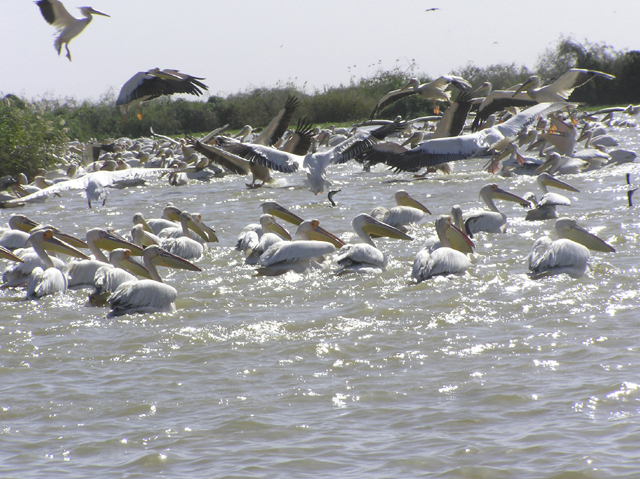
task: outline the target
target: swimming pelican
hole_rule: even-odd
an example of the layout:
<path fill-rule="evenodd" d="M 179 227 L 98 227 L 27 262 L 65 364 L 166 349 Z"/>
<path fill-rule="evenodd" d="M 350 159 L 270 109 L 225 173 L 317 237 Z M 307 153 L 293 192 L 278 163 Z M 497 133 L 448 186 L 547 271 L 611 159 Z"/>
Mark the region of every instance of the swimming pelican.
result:
<path fill-rule="evenodd" d="M 372 273 L 379 273 L 385 270 L 388 261 L 388 257 L 378 249 L 373 241 L 373 237 L 387 237 L 393 239 L 410 240 L 414 239 L 404 232 L 392 226 L 382 222 L 367 214 L 360 214 L 352 219 L 352 228 L 365 243 L 347 244 L 341 247 L 336 256 L 336 262 L 340 267 L 335 274 L 341 274 L 347 272 Z"/>
<path fill-rule="evenodd" d="M 93 304 L 98 305 L 105 304 L 108 297 L 122 284 L 128 281 L 136 281 L 136 275 L 151 279 L 151 275 L 144 266 L 131 258 L 131 250 L 123 248 L 117 248 L 110 252 L 108 264 L 103 264 L 95 273 L 93 281 L 93 290 L 89 297 L 89 301 Z"/>
<path fill-rule="evenodd" d="M 412 278 L 419 283 L 434 276 L 455 274 L 458 275 L 464 274 L 471 264 L 467 255 L 453 248 L 449 238 L 453 236 L 457 236 L 459 240 L 465 243 L 470 252 L 473 252 L 474 244 L 462 231 L 453 224 L 451 216 L 441 215 L 436 219 L 435 224 L 438 239 L 438 243 L 431 241 L 422 249 L 417 253 L 413 263 L 412 274 Z"/>
<path fill-rule="evenodd" d="M 152 279 L 146 279 L 135 281 L 129 281 L 121 284 L 108 299 L 111 309 L 109 316 L 118 316 L 126 314 L 149 312 L 166 312 L 175 311 L 175 300 L 177 296 L 177 290 L 171 286 L 164 284 L 157 270 L 156 265 L 193 271 L 202 271 L 199 267 L 175 255 L 163 250 L 158 246 L 153 245 L 145 248 L 143 255 L 144 264 Z"/>
<path fill-rule="evenodd" d="M 239 235 L 235 249 L 237 251 L 243 251 L 246 256 L 251 255 L 256 250 L 255 256 L 261 254 L 265 249 L 258 246 L 263 236 L 267 234 L 274 234 L 280 238 L 290 242 L 292 239 L 290 233 L 276 221 L 272 215 L 268 214 L 263 214 L 260 218 L 260 224 L 253 223 L 245 226 Z M 263 246 L 267 243 L 272 244 L 276 242 L 274 238 L 267 238 Z"/>
<path fill-rule="evenodd" d="M 547 236 L 537 239 L 528 257 L 530 275 L 535 279 L 565 273 L 574 278 L 580 278 L 586 271 L 590 255 L 589 250 L 605 252 L 615 252 L 615 249 L 601 239 L 579 226 L 575 220 L 570 218 L 559 218 L 555 224 L 556 233 L 560 239 L 553 241 Z"/>
<path fill-rule="evenodd" d="M 208 87 L 200 81 L 205 79 L 181 73 L 177 70 L 168 69 L 162 70 L 157 68 L 144 72 L 138 72 L 123 85 L 115 104 L 120 108 L 122 114 L 126 114 L 129 108 L 135 105 L 138 110 L 137 118 L 142 120 L 141 103 L 157 98 L 164 95 L 181 94 L 188 94 L 199 96 L 203 94 L 202 90 L 208 90 Z"/>
<path fill-rule="evenodd" d="M 59 33 L 54 42 L 54 46 L 60 56 L 62 46 L 64 45 L 67 53 L 67 57 L 71 62 L 71 55 L 68 46 L 69 42 L 81 33 L 91 21 L 93 14 L 109 17 L 109 15 L 98 11 L 90 7 L 80 7 L 81 14 L 86 18 L 78 19 L 71 16 L 62 3 L 57 0 L 40 0 L 36 2 L 45 20 L 56 28 Z"/>
<path fill-rule="evenodd" d="M 102 249 L 110 251 L 120 248 L 127 248 L 130 255 L 132 252 L 139 256 L 143 254 L 143 249 L 135 244 L 129 242 L 107 230 L 100 228 L 93 228 L 87 231 L 86 238 L 86 242 L 90 250 L 94 254 L 94 259 L 85 259 L 72 261 L 67 264 L 61 269 L 67 278 L 68 283 L 67 288 L 74 289 L 86 287 L 90 287 L 94 285 L 94 278 L 97 270 L 110 262 L 102 251 Z"/>
<path fill-rule="evenodd" d="M 296 231 L 296 236 L 302 240 L 306 240 L 323 241 L 328 242 L 334 245 L 334 247 L 339 248 L 345 245 L 345 243 L 334 235 L 318 225 L 320 220 L 314 219 L 312 220 L 305 220 L 299 225 Z"/>
<path fill-rule="evenodd" d="M 35 251 L 44 266 L 37 266 L 32 269 L 27 280 L 27 299 L 33 299 L 58 292 L 64 292 L 67 288 L 67 278 L 63 273 L 54 263 L 51 257 L 47 254 L 46 249 L 60 253 L 82 258 L 88 259 L 88 256 L 69 245 L 55 238 L 52 230 L 44 229 L 33 232 L 30 236 L 29 244 Z"/>
<path fill-rule="evenodd" d="M 566 102 L 574 89 L 580 87 L 593 78 L 597 76 L 609 80 L 615 79 L 615 76 L 599 71 L 573 68 L 569 70 L 554 82 L 549 85 L 540 87 L 541 82 L 539 77 L 535 75 L 532 76 L 515 91 L 514 96 L 525 90 L 531 98 L 538 102 Z"/>
<path fill-rule="evenodd" d="M 333 244 L 327 241 L 299 240 L 294 241 L 284 241 L 278 242 L 269 247 L 260 257 L 259 262 L 258 275 L 264 275 L 273 276 L 283 274 L 289 271 L 293 271 L 301 273 L 311 268 L 321 268 L 321 265 L 317 262 L 322 260 L 325 255 L 335 252 L 336 248 Z"/>
<path fill-rule="evenodd" d="M 505 122 L 472 134 L 464 135 L 455 137 L 441 138 L 425 141 L 413 149 L 399 154 L 392 154 L 385 160 L 386 164 L 396 171 L 415 171 L 423 167 L 434 167 L 440 164 L 484 155 L 488 153 L 491 147 L 498 142 L 515 136 L 518 132 L 541 116 L 561 108 L 567 104 L 553 103 L 541 103 L 519 113 Z"/>
<path fill-rule="evenodd" d="M 519 203 L 521 206 L 530 207 L 529 202 L 522 198 L 506 191 L 501 188 L 496 184 L 489 184 L 481 188 L 480 192 L 480 196 L 487 206 L 490 211 L 482 210 L 475 210 L 463 214 L 463 218 L 466 234 L 472 237 L 476 233 L 480 232 L 499 233 L 505 231 L 507 218 L 505 214 L 501 213 L 496 206 L 493 200 L 497 199 Z"/>
<path fill-rule="evenodd" d="M 556 206 L 569 206 L 571 203 L 569 199 L 562 195 L 548 191 L 547 187 L 549 186 L 574 192 L 579 192 L 579 190 L 565 182 L 559 180 L 548 173 L 544 172 L 537 176 L 537 183 L 544 193 L 538 202 L 534 194 L 525 195 L 525 198 L 536 207 L 527 211 L 525 219 L 531 221 L 557 218 Z"/>
<path fill-rule="evenodd" d="M 205 248 L 202 243 L 192 239 L 189 235 L 190 231 L 188 226 L 190 221 L 192 222 L 192 215 L 187 212 L 183 211 L 180 214 L 181 231 L 182 235 L 177 237 L 170 237 L 164 236 L 161 234 L 167 232 L 168 228 L 161 231 L 159 236 L 164 239 L 161 244 L 162 248 L 184 259 L 193 260 L 201 257 L 204 253 Z"/>
<path fill-rule="evenodd" d="M 382 222 L 392 226 L 404 232 L 408 231 L 408 225 L 417 223 L 423 219 L 426 214 L 432 214 L 424 205 L 412 197 L 404 190 L 400 190 L 394 194 L 397 206 L 390 209 L 381 206 L 373 209 L 370 216 Z"/>
<path fill-rule="evenodd" d="M 428 83 L 422 84 L 415 78 L 410 79 L 408 83 L 400 89 L 389 92 L 379 101 L 370 116 L 372 120 L 376 113 L 399 100 L 416 94 L 426 99 L 450 102 L 451 95 L 450 91 L 445 90 L 451 83 L 461 90 L 466 90 L 471 88 L 471 84 L 466 80 L 457 76 L 450 75 L 448 76 L 442 76 L 435 80 Z"/>

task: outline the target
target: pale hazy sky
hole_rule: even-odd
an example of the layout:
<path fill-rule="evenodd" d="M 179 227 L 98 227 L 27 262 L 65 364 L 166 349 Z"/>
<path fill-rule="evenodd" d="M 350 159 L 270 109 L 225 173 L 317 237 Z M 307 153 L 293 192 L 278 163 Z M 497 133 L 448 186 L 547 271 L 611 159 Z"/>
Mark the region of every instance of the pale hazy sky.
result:
<path fill-rule="evenodd" d="M 349 83 L 350 79 L 373 76 L 378 70 L 406 69 L 415 62 L 417 73 L 424 73 L 434 78 L 471 63 L 481 67 L 504 62 L 534 67 L 539 54 L 556 44 L 562 34 L 578 41 L 604 42 L 618 50 L 640 50 L 640 0 L 536 0 L 532 2 L 519 0 L 349 0 L 313 2 L 302 0 L 181 0 L 63 0 L 71 15 L 81 17 L 76 7 L 88 5 L 109 14 L 111 18 L 95 16 L 91 24 L 70 45 L 73 61 L 57 54 L 53 47 L 55 29 L 45 22 L 32 0 L 0 0 L 0 94 L 13 93 L 30 99 L 71 97 L 96 100 L 111 89 L 117 93 L 122 84 L 137 72 L 157 67 L 178 69 L 189 74 L 206 78 L 210 94 L 223 96 L 257 87 L 272 87 L 280 83 L 291 82 L 310 91 Z"/>

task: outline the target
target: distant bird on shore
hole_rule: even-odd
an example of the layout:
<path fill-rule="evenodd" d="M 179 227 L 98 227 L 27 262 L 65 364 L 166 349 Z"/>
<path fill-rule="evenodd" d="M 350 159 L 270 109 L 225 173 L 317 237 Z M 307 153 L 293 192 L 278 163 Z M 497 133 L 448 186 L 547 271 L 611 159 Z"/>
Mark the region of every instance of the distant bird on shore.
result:
<path fill-rule="evenodd" d="M 208 87 L 200 81 L 205 79 L 181 73 L 177 70 L 167 69 L 161 70 L 157 68 L 144 72 L 139 72 L 126 82 L 121 89 L 117 99 L 116 104 L 125 115 L 129 108 L 134 105 L 138 108 L 137 119 L 142 120 L 141 103 L 151 100 L 164 95 L 181 94 L 189 94 L 199 96 L 203 94 L 202 90 L 208 90 Z"/>
<path fill-rule="evenodd" d="M 59 34 L 54 42 L 54 46 L 60 56 L 62 46 L 64 45 L 67 53 L 66 57 L 71 61 L 71 55 L 68 46 L 69 42 L 81 33 L 91 21 L 93 14 L 109 17 L 109 15 L 96 10 L 91 7 L 78 7 L 85 19 L 77 19 L 70 14 L 59 0 L 40 0 L 36 2 L 45 20 L 52 25 L 58 30 Z"/>

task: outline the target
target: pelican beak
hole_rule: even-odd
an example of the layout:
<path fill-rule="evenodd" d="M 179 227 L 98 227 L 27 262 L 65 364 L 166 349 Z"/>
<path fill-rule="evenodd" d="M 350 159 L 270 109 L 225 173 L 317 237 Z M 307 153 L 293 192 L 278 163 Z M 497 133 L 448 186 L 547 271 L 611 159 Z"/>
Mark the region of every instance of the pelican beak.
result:
<path fill-rule="evenodd" d="M 406 206 L 415 208 L 420 210 L 429 214 L 431 214 L 431 213 L 428 208 L 421 203 L 410 196 L 408 196 L 401 199 L 400 202 L 402 206 Z"/>
<path fill-rule="evenodd" d="M 141 243 L 143 248 L 153 245 L 157 245 L 157 243 L 153 237 L 146 231 L 143 228 L 142 233 Z"/>
<path fill-rule="evenodd" d="M 130 250 L 133 255 L 137 256 L 141 256 L 143 252 L 143 248 L 120 237 L 110 232 L 106 232 L 101 238 L 95 241 L 95 245 L 99 248 L 108 251 L 112 251 L 118 248 L 122 248 Z"/>
<path fill-rule="evenodd" d="M 160 249 L 159 255 L 154 261 L 159 265 L 176 269 L 183 269 L 193 271 L 201 271 L 201 268 L 186 260 L 180 257 L 166 251 L 162 249 Z"/>
<path fill-rule="evenodd" d="M 153 234 L 153 231 L 142 214 L 138 213 L 135 213 L 133 219 L 134 224 L 141 224 L 143 227 L 144 231 L 146 231 Z"/>
<path fill-rule="evenodd" d="M 526 200 L 516 195 L 506 191 L 500 188 L 496 185 L 494 185 L 492 196 L 497 199 L 519 203 L 521 206 L 528 207 L 530 206 L 530 203 Z"/>
<path fill-rule="evenodd" d="M 543 182 L 545 185 L 554 187 L 559 189 L 563 189 L 569 191 L 578 193 L 581 191 L 574 187 L 550 175 L 546 174 L 545 175 Z"/>
<path fill-rule="evenodd" d="M 215 230 L 207 225 L 201 221 L 201 214 L 192 214 L 192 217 L 198 219 L 193 221 L 200 229 L 202 233 L 201 237 L 208 242 L 219 242 L 218 238 L 215 233 Z"/>
<path fill-rule="evenodd" d="M 72 246 L 54 236 L 54 232 L 49 230 L 45 232 L 44 239 L 44 248 L 49 251 L 57 253 L 71 256 L 82 259 L 90 259 L 90 257 Z"/>
<path fill-rule="evenodd" d="M 99 15 L 107 17 L 110 17 L 110 15 L 104 13 L 96 10 L 92 8 L 90 8 L 90 12 L 93 14 Z"/>
<path fill-rule="evenodd" d="M 206 233 L 203 228 L 203 224 L 196 222 L 193 218 L 192 214 L 187 223 L 188 228 L 199 236 L 205 241 L 207 242 L 211 241 L 218 242 L 218 238 L 217 237 L 211 228 L 205 227 L 210 231 Z M 211 234 L 213 235 L 213 239 L 211 239 Z"/>
<path fill-rule="evenodd" d="M 272 215 L 290 223 L 294 224 L 298 226 L 304 221 L 302 218 L 275 202 L 266 202 L 261 205 L 263 209 L 263 213 Z"/>
<path fill-rule="evenodd" d="M 66 244 L 74 248 L 78 248 L 87 249 L 88 247 L 86 242 L 74 236 L 64 233 L 60 231 L 55 227 L 51 226 L 45 226 L 45 228 L 50 229 L 53 233 L 54 236 Z M 62 254 L 68 254 L 67 252 Z"/>
<path fill-rule="evenodd" d="M 30 193 L 26 191 L 20 183 L 18 183 L 14 185 L 13 184 L 12 188 L 17 195 L 18 192 L 20 196 L 28 196 L 29 194 Z"/>
<path fill-rule="evenodd" d="M 318 241 L 324 241 L 330 243 L 337 248 L 340 248 L 346 244 L 337 237 L 323 228 L 319 226 L 319 223 L 316 223 L 316 219 L 312 221 L 313 228 L 308 231 L 306 235 L 309 240 Z"/>
<path fill-rule="evenodd" d="M 386 237 L 393 239 L 409 240 L 413 240 L 413 238 L 396 228 L 381 222 L 367 215 L 366 220 L 362 228 L 363 231 L 371 236 Z"/>
<path fill-rule="evenodd" d="M 473 249 L 475 248 L 475 245 L 471 239 L 462 231 L 456 226 L 452 223 L 449 223 L 449 226 L 446 230 L 445 235 L 451 244 L 452 248 L 463 253 L 473 253 Z"/>
<path fill-rule="evenodd" d="M 533 81 L 529 80 L 524 83 L 516 90 L 512 96 L 513 97 L 514 97 L 519 93 L 528 89 L 533 83 Z"/>
<path fill-rule="evenodd" d="M 4 247 L 0 246 L 0 258 L 10 260 L 16 262 L 22 263 L 24 261 L 23 260 Z"/>
<path fill-rule="evenodd" d="M 512 152 L 513 154 L 513 149 L 512 147 L 508 147 L 502 151 L 495 160 L 499 161 L 505 158 L 511 154 Z"/>
<path fill-rule="evenodd" d="M 573 226 L 564 233 L 564 237 L 581 244 L 591 250 L 603 252 L 615 252 L 615 249 L 599 237 L 589 232 L 585 229 L 575 223 Z"/>
<path fill-rule="evenodd" d="M 125 253 L 125 258 L 119 262 L 121 267 L 135 275 L 149 279 L 152 279 L 150 274 L 146 267 L 140 263 L 136 261 L 131 258 L 132 252 L 126 248 Z"/>
<path fill-rule="evenodd" d="M 282 226 L 273 220 L 270 224 L 269 222 L 268 228 L 270 231 L 287 240 L 291 242 L 292 238 L 289 232 Z"/>

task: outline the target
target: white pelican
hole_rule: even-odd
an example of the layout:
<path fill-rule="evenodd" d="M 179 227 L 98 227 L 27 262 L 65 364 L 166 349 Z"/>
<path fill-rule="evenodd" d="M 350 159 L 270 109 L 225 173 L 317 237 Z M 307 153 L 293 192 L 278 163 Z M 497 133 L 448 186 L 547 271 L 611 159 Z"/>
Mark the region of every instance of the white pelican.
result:
<path fill-rule="evenodd" d="M 288 209 L 282 206 L 278 203 L 274 201 L 266 201 L 261 204 L 262 209 L 264 214 L 269 214 L 277 217 L 284 220 L 297 226 L 301 224 L 304 220 L 299 216 L 292 212 Z"/>
<path fill-rule="evenodd" d="M 535 75 L 532 76 L 515 91 L 514 96 L 525 90 L 529 96 L 538 102 L 560 102 L 567 101 L 574 89 L 580 87 L 591 79 L 597 76 L 610 80 L 615 79 L 615 76 L 599 71 L 573 68 L 569 70 L 554 82 L 549 85 L 540 87 L 540 78 Z"/>
<path fill-rule="evenodd" d="M 589 163 L 576 157 L 560 155 L 554 152 L 550 154 L 543 164 L 534 170 L 535 175 L 546 171 L 551 174 L 578 174 L 585 170 L 589 167 Z"/>
<path fill-rule="evenodd" d="M 423 167 L 434 167 L 440 164 L 484 155 L 488 153 L 491 147 L 498 142 L 515 136 L 518 132 L 541 116 L 561 108 L 567 104 L 553 103 L 541 103 L 519 113 L 505 122 L 472 134 L 464 135 L 455 137 L 441 138 L 425 141 L 413 149 L 399 154 L 390 154 L 384 162 L 396 171 L 415 171 Z"/>
<path fill-rule="evenodd" d="M 493 200 L 497 199 L 519 203 L 521 206 L 530 207 L 529 202 L 522 198 L 506 191 L 502 189 L 496 184 L 489 184 L 481 188 L 480 192 L 480 196 L 487 206 L 490 211 L 482 210 L 476 210 L 464 213 L 463 218 L 466 233 L 471 237 L 476 233 L 480 232 L 499 233 L 505 231 L 507 218 L 505 214 L 501 213 L 496 206 Z"/>
<path fill-rule="evenodd" d="M 158 246 L 153 245 L 145 248 L 143 255 L 144 264 L 152 279 L 147 279 L 136 281 L 129 281 L 121 284 L 108 299 L 111 309 L 109 316 L 117 316 L 126 314 L 150 312 L 165 312 L 175 311 L 175 300 L 177 296 L 177 290 L 171 286 L 164 284 L 157 270 L 155 265 L 194 271 L 202 271 L 199 267 L 175 255 L 163 250 Z"/>
<path fill-rule="evenodd" d="M 118 106 L 123 114 L 126 114 L 129 108 L 134 105 L 138 108 L 137 119 L 142 120 L 141 103 L 165 95 L 180 94 L 188 94 L 199 96 L 203 93 L 201 89 L 208 90 L 208 87 L 200 81 L 205 79 L 181 73 L 177 70 L 168 69 L 162 70 L 157 68 L 144 72 L 138 72 L 123 85 L 116 101 L 116 106 Z"/>
<path fill-rule="evenodd" d="M 68 46 L 69 42 L 81 33 L 91 21 L 93 14 L 109 17 L 109 15 L 96 10 L 91 7 L 80 7 L 81 14 L 86 18 L 78 19 L 69 14 L 69 13 L 61 2 L 57 0 L 40 0 L 36 2 L 45 20 L 52 25 L 58 30 L 59 34 L 54 42 L 54 46 L 60 56 L 62 47 L 64 44 L 67 53 L 67 57 L 71 62 L 71 55 Z"/>
<path fill-rule="evenodd" d="M 32 269 L 27 280 L 27 299 L 33 299 L 58 292 L 64 292 L 67 288 L 67 278 L 63 273 L 54 263 L 51 257 L 47 254 L 46 249 L 60 253 L 70 255 L 87 259 L 88 257 L 78 250 L 54 237 L 54 233 L 52 230 L 43 229 L 30 234 L 29 244 L 34 250 L 44 266 L 37 266 Z"/>
<path fill-rule="evenodd" d="M 319 151 L 300 155 L 283 151 L 268 146 L 249 144 L 231 144 L 227 147 L 230 153 L 267 167 L 286 173 L 292 173 L 302 168 L 306 173 L 310 191 L 316 194 L 322 193 L 330 184 L 326 177 L 326 168 L 331 164 L 339 164 L 344 163 L 356 157 L 373 144 L 378 142 L 403 127 L 402 122 L 386 124 L 372 131 L 360 130 L 355 134 L 341 143 L 324 151 Z"/>
<path fill-rule="evenodd" d="M 528 194 L 524 197 L 536 207 L 527 211 L 525 219 L 530 221 L 539 220 L 543 220 L 557 218 L 556 206 L 570 206 L 571 203 L 569 199 L 562 195 L 548 191 L 547 187 L 549 186 L 574 192 L 579 192 L 579 190 L 565 182 L 559 180 L 548 173 L 544 172 L 537 176 L 537 182 L 544 194 L 538 201 L 534 194 Z"/>
<path fill-rule="evenodd" d="M 352 219 L 352 228 L 365 243 L 348 244 L 341 247 L 336 256 L 336 262 L 340 267 L 335 274 L 341 274 L 345 272 L 378 273 L 384 271 L 388 262 L 387 256 L 378 249 L 373 241 L 372 237 L 386 237 L 394 239 L 413 240 L 406 233 L 392 226 L 382 222 L 367 214 L 360 214 Z"/>
<path fill-rule="evenodd" d="M 192 221 L 192 215 L 187 212 L 182 211 L 180 215 L 181 232 L 181 236 L 175 237 L 169 237 L 161 235 L 169 229 L 162 230 L 159 236 L 164 239 L 161 245 L 164 249 L 184 259 L 191 260 L 199 258 L 204 254 L 205 248 L 202 243 L 195 240 L 190 237 L 189 222 Z"/>
<path fill-rule="evenodd" d="M 445 90 L 451 83 L 463 91 L 471 88 L 471 84 L 461 77 L 449 75 L 450 76 L 442 76 L 435 80 L 428 83 L 422 84 L 415 78 L 410 79 L 408 83 L 400 89 L 389 92 L 379 101 L 370 116 L 372 120 L 376 113 L 399 100 L 416 94 L 426 99 L 450 102 L 451 92 Z"/>
<path fill-rule="evenodd" d="M 555 224 L 556 233 L 560 239 L 553 241 L 547 236 L 537 239 L 528 257 L 530 275 L 535 279 L 565 273 L 574 278 L 580 278 L 586 271 L 590 255 L 589 250 L 605 252 L 615 252 L 615 249 L 601 239 L 579 226 L 573 218 L 559 218 Z"/>
<path fill-rule="evenodd" d="M 110 252 L 109 259 L 109 263 L 101 266 L 95 273 L 93 281 L 93 290 L 89 297 L 89 301 L 93 304 L 104 304 L 109 296 L 123 283 L 130 281 L 136 281 L 136 275 L 151 279 L 151 275 L 144 266 L 131 258 L 131 250 L 123 248 L 117 248 Z"/>
<path fill-rule="evenodd" d="M 67 288 L 72 289 L 94 286 L 94 278 L 97 270 L 110 262 L 101 250 L 103 249 L 110 251 L 120 248 L 127 248 L 130 255 L 133 250 L 139 257 L 143 252 L 142 248 L 135 244 L 131 243 L 107 230 L 99 228 L 94 228 L 87 231 L 86 238 L 86 242 L 89 248 L 94 255 L 94 259 L 75 260 L 68 263 L 61 269 L 67 278 L 68 283 Z"/>
<path fill-rule="evenodd" d="M 312 220 L 305 220 L 299 225 L 296 231 L 296 236 L 302 240 L 326 241 L 332 244 L 338 249 L 346 244 L 334 235 L 318 225 L 320 224 L 319 220 L 315 219 Z"/>
<path fill-rule="evenodd" d="M 424 205 L 412 197 L 404 190 L 400 190 L 394 194 L 397 206 L 390 209 L 383 207 L 376 207 L 369 215 L 382 222 L 392 226 L 404 232 L 408 231 L 407 226 L 411 224 L 415 224 L 424 219 L 425 215 L 431 213 Z"/>
<path fill-rule="evenodd" d="M 489 93 L 480 104 L 475 118 L 471 126 L 471 131 L 474 132 L 479 130 L 482 124 L 496 113 L 500 112 L 508 108 L 517 107 L 521 108 L 534 105 L 538 102 L 530 97 L 527 92 L 520 92 L 515 95 L 513 90 L 494 90 Z"/>
<path fill-rule="evenodd" d="M 441 215 L 436 219 L 435 225 L 439 243 L 431 241 L 422 249 L 417 253 L 413 263 L 412 274 L 412 278 L 419 283 L 434 276 L 455 274 L 458 275 L 464 274 L 471 264 L 468 256 L 464 253 L 453 248 L 449 238 L 456 235 L 460 241 L 464 242 L 470 252 L 473 251 L 474 244 L 459 228 L 452 224 L 452 218 L 449 216 Z"/>
<path fill-rule="evenodd" d="M 318 262 L 326 255 L 335 252 L 336 249 L 334 245 L 327 241 L 299 240 L 295 241 L 283 241 L 275 243 L 262 254 L 258 262 L 259 266 L 258 271 L 259 275 L 273 276 L 283 274 L 289 271 L 294 271 L 298 273 L 302 273 L 310 268 L 321 268 Z"/>

